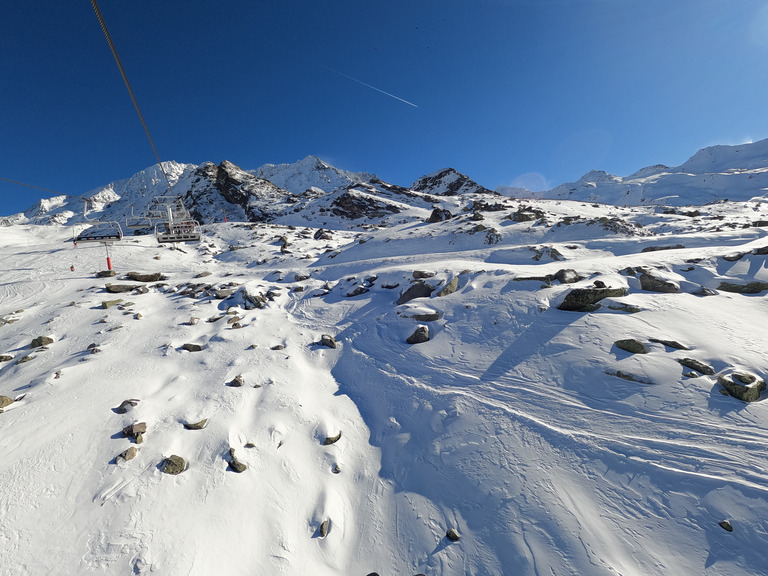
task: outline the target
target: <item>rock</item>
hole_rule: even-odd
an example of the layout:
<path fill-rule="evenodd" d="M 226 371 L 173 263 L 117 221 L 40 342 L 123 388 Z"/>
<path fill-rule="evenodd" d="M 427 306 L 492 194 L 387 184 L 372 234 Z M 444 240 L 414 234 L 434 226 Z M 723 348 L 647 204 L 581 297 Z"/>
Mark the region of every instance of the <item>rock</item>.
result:
<path fill-rule="evenodd" d="M 240 322 L 240 320 L 242 320 L 239 316 L 235 315 L 233 316 L 227 320 L 227 323 L 228 325 L 232 325 Z"/>
<path fill-rule="evenodd" d="M 612 297 L 622 297 L 628 294 L 627 288 L 575 288 L 568 293 L 563 301 L 558 307 L 558 309 L 568 311 L 576 311 L 587 312 L 596 310 L 600 306 L 596 303 L 605 298 Z"/>
<path fill-rule="evenodd" d="M 702 286 L 700 286 L 698 290 L 697 290 L 691 293 L 694 295 L 703 297 L 717 295 L 718 293 L 716 291 L 706 287 Z"/>
<path fill-rule="evenodd" d="M 341 430 L 336 436 L 332 436 L 326 437 L 323 443 L 324 446 L 333 444 L 339 441 L 342 435 Z"/>
<path fill-rule="evenodd" d="M 269 349 L 276 351 L 283 350 L 285 349 L 285 345 L 281 344 L 276 344 L 278 345 L 274 345 Z"/>
<path fill-rule="evenodd" d="M 757 294 L 762 292 L 768 290 L 768 282 L 753 281 L 743 285 L 727 282 L 723 282 L 718 286 L 718 290 L 732 293 L 747 294 Z"/>
<path fill-rule="evenodd" d="M 177 475 L 183 472 L 186 468 L 186 464 L 185 460 L 181 457 L 177 455 L 173 455 L 165 459 L 164 459 L 161 465 L 161 469 L 163 473 L 171 475 Z"/>
<path fill-rule="evenodd" d="M 140 282 L 155 282 L 167 280 L 166 276 L 160 273 L 148 273 L 132 272 L 128 272 L 126 275 L 129 279 Z"/>
<path fill-rule="evenodd" d="M 186 343 L 182 345 L 182 349 L 186 350 L 190 352 L 196 352 L 201 351 L 203 350 L 203 346 L 199 344 L 191 343 Z"/>
<path fill-rule="evenodd" d="M 435 272 L 430 272 L 418 270 L 412 273 L 414 279 L 423 279 L 430 278 L 435 276 Z"/>
<path fill-rule="evenodd" d="M 103 309 L 108 309 L 112 307 L 116 306 L 122 303 L 124 301 L 121 299 L 117 299 L 115 300 L 110 300 L 102 301 L 101 305 Z"/>
<path fill-rule="evenodd" d="M 632 382 L 640 383 L 650 385 L 654 385 L 654 382 L 630 373 L 624 372 L 619 370 L 617 371 L 605 371 L 605 374 L 613 376 Z"/>
<path fill-rule="evenodd" d="M 124 414 L 128 412 L 139 403 L 139 399 L 127 399 L 122 402 L 118 407 L 113 409 L 113 411 L 119 414 Z"/>
<path fill-rule="evenodd" d="M 366 293 L 369 292 L 369 289 L 363 286 L 356 286 L 353 290 L 347 293 L 346 292 L 346 297 L 353 297 L 361 295 Z"/>
<path fill-rule="evenodd" d="M 28 355 L 23 357 L 17 361 L 17 364 L 25 363 L 30 361 L 35 357 Z"/>
<path fill-rule="evenodd" d="M 131 460 L 135 458 L 138 452 L 138 450 L 135 446 L 131 446 L 126 450 L 119 455 L 118 455 L 116 459 L 117 461 L 122 460 L 126 461 Z"/>
<path fill-rule="evenodd" d="M 341 468 L 338 463 L 335 463 L 332 468 L 332 470 L 331 470 L 333 474 L 338 474 L 341 472 Z"/>
<path fill-rule="evenodd" d="M 446 284 L 442 289 L 437 292 L 436 297 L 442 297 L 447 296 L 455 292 L 458 288 L 458 282 L 459 280 L 458 276 L 454 276 L 451 281 Z"/>
<path fill-rule="evenodd" d="M 628 313 L 637 313 L 643 310 L 640 307 L 624 303 L 620 303 L 622 304 L 608 305 L 607 308 L 613 310 L 620 311 Z"/>
<path fill-rule="evenodd" d="M 230 447 L 229 454 L 229 467 L 234 471 L 238 473 L 242 473 L 247 469 L 247 465 L 236 458 L 235 453 L 235 449 Z"/>
<path fill-rule="evenodd" d="M 258 291 L 254 288 L 249 288 L 246 286 L 241 287 L 241 293 L 245 302 L 246 309 L 251 309 L 255 308 L 262 309 L 267 305 L 267 299 L 263 292 Z"/>
<path fill-rule="evenodd" d="M 720 527 L 729 532 L 733 532 L 733 527 L 730 521 L 728 520 L 723 520 L 718 523 Z"/>
<path fill-rule="evenodd" d="M 433 322 L 439 320 L 441 317 L 441 313 L 437 311 L 432 310 L 427 312 L 420 312 L 412 314 L 403 314 L 403 317 L 413 319 L 420 322 Z"/>
<path fill-rule="evenodd" d="M 430 223 L 435 223 L 448 220 L 453 218 L 453 214 L 449 210 L 445 209 L 435 208 L 425 222 Z"/>
<path fill-rule="evenodd" d="M 311 274 L 307 274 L 299 273 L 298 272 L 294 274 L 294 281 L 297 282 L 301 282 L 309 279 Z"/>
<path fill-rule="evenodd" d="M 208 271 L 203 271 L 193 277 L 196 279 L 206 277 L 211 275 L 212 273 Z"/>
<path fill-rule="evenodd" d="M 640 253 L 645 253 L 666 250 L 683 249 L 686 247 L 680 243 L 675 245 L 659 246 L 649 246 L 642 249 Z"/>
<path fill-rule="evenodd" d="M 689 348 L 683 345 L 676 341 L 672 340 L 661 339 L 653 338 L 649 338 L 650 342 L 658 343 L 662 344 L 671 348 L 682 350 L 689 350 Z"/>
<path fill-rule="evenodd" d="M 430 337 L 429 330 L 428 326 L 421 325 L 416 328 L 413 334 L 406 339 L 407 344 L 414 344 L 423 343 L 429 341 Z"/>
<path fill-rule="evenodd" d="M 109 293 L 124 293 L 133 291 L 141 288 L 145 288 L 144 286 L 135 284 L 116 284 L 107 283 L 105 286 L 105 290 Z"/>
<path fill-rule="evenodd" d="M 4 355 L 0 355 L 0 362 L 5 362 L 13 360 L 13 356 L 2 354 Z"/>
<path fill-rule="evenodd" d="M 141 433 L 137 433 L 134 439 L 134 440 L 136 444 L 142 444 L 143 442 L 143 434 Z"/>
<path fill-rule="evenodd" d="M 739 253 L 735 253 L 722 256 L 723 260 L 730 262 L 735 262 L 740 260 L 747 254 L 743 252 L 737 252 Z"/>
<path fill-rule="evenodd" d="M 580 275 L 573 269 L 559 269 L 554 275 L 554 279 L 559 281 L 562 284 L 568 284 L 577 282 L 582 279 Z"/>
<path fill-rule="evenodd" d="M 417 298 L 429 297 L 435 289 L 434 287 L 424 282 L 419 281 L 413 284 L 401 294 L 396 303 L 400 305 Z"/>
<path fill-rule="evenodd" d="M 41 347 L 46 346 L 53 343 L 55 341 L 51 338 L 46 336 L 40 336 L 34 339 L 33 339 L 29 347 L 32 348 L 37 348 Z"/>
<path fill-rule="evenodd" d="M 447 531 L 446 536 L 449 540 L 454 542 L 459 541 L 461 536 L 460 535 L 457 531 L 456 529 L 452 528 Z"/>
<path fill-rule="evenodd" d="M 239 387 L 243 386 L 244 382 L 242 375 L 237 375 L 233 380 L 229 382 L 229 386 L 232 387 Z"/>
<path fill-rule="evenodd" d="M 642 291 L 643 290 L 662 293 L 679 293 L 680 289 L 677 283 L 660 278 L 650 274 L 647 271 L 643 271 L 639 277 Z"/>
<path fill-rule="evenodd" d="M 143 317 L 141 313 L 137 313 L 132 317 L 136 320 L 140 320 Z"/>
<path fill-rule="evenodd" d="M 147 428 L 146 422 L 138 422 L 127 426 L 123 428 L 123 434 L 127 437 L 135 437 L 146 432 Z"/>
<path fill-rule="evenodd" d="M 690 368 L 699 372 L 706 375 L 714 375 L 715 371 L 713 367 L 707 365 L 702 362 L 695 359 L 689 358 L 683 358 L 677 360 L 680 364 L 686 367 Z"/>
<path fill-rule="evenodd" d="M 701 375 L 697 372 L 693 371 L 683 372 L 683 376 L 687 378 L 697 378 Z"/>
<path fill-rule="evenodd" d="M 759 400 L 760 393 L 767 388 L 765 381 L 751 374 L 735 373 L 730 374 L 719 375 L 717 379 L 718 383 L 732 396 L 746 402 L 753 402 Z"/>
<path fill-rule="evenodd" d="M 205 428 L 207 424 L 208 420 L 207 418 L 195 423 L 184 423 L 183 425 L 185 429 L 190 430 L 201 430 Z"/>
<path fill-rule="evenodd" d="M 600 280 L 596 280 L 593 282 L 593 286 L 596 288 L 606 288 L 607 286 L 604 281 Z"/>
<path fill-rule="evenodd" d="M 318 531 L 319 535 L 321 538 L 325 538 L 329 532 L 330 524 L 329 520 L 324 520 L 321 524 Z"/>
<path fill-rule="evenodd" d="M 116 271 L 112 270 L 107 270 L 105 271 L 100 271 L 96 273 L 96 277 L 98 278 L 113 277 L 117 275 Z"/>
<path fill-rule="evenodd" d="M 320 340 L 320 345 L 335 349 L 337 345 L 335 338 L 331 335 L 323 334 Z"/>
<path fill-rule="evenodd" d="M 14 399 L 11 398 L 6 396 L 0 396 L 0 408 L 4 408 L 13 403 Z"/>
<path fill-rule="evenodd" d="M 633 354 L 647 354 L 648 351 L 644 344 L 639 341 L 635 339 L 622 339 L 624 340 L 619 340 L 614 343 L 615 346 L 620 349 L 629 352 Z"/>

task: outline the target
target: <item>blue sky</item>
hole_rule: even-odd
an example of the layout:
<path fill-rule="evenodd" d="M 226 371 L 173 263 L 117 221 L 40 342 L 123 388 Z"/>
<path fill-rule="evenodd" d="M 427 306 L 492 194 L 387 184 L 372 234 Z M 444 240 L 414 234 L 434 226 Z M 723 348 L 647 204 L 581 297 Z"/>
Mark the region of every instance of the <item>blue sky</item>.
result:
<path fill-rule="evenodd" d="M 191 163 L 231 161 L 249 170 L 266 163 L 293 162 L 311 153 L 345 170 L 373 172 L 388 182 L 408 186 L 418 177 L 450 165 L 489 188 L 517 183 L 550 187 L 576 179 L 593 168 L 625 176 L 644 166 L 659 163 L 677 166 L 702 147 L 768 138 L 768 0 L 393 0 L 378 3 L 347 0 L 308 0 L 200 2 L 188 0 L 100 0 L 100 6 L 161 158 Z M 89 1 L 8 4 L 0 21 L 0 177 L 71 194 L 81 194 L 114 180 L 125 178 L 156 162 Z M 0 215 L 22 211 L 49 193 L 0 182 Z"/>

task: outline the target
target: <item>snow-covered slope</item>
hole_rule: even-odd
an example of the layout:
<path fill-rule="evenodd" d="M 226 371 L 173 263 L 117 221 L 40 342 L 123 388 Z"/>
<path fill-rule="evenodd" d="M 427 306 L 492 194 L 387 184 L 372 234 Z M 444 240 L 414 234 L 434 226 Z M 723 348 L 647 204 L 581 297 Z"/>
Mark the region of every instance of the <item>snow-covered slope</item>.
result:
<path fill-rule="evenodd" d="M 768 567 L 768 415 L 764 392 L 751 404 L 724 394 L 717 377 L 766 378 L 767 206 L 760 202 L 715 204 L 692 211 L 493 197 L 439 197 L 374 182 L 315 195 L 329 207 L 345 194 L 405 206 L 399 214 L 359 219 L 358 231 L 258 222 L 206 224 L 202 242 L 171 250 L 148 235 L 123 240 L 109 249 L 117 277 L 97 278 L 106 254 L 98 244 L 72 248 L 68 226 L 0 226 L 0 398 L 0 575 L 75 574 L 251 575 L 476 575 L 607 574 L 756 575 Z M 563 310 L 579 293 L 608 296 L 580 311 Z M 429 223 L 421 219 L 434 199 L 454 217 Z M 176 476 L 162 472 L 172 455 L 183 457 L 186 469 Z M 234 192 L 256 183 L 229 167 Z M 429 328 L 426 342 L 407 343 L 420 326 Z M 125 277 L 129 271 L 163 274 L 164 278 Z M 146 422 L 140 441 L 125 427 Z M 107 286 L 132 285 L 127 293 L 108 293 Z M 635 338 L 635 354 L 616 343 Z M 135 458 L 116 458 L 135 447 Z M 201 430 L 184 427 L 207 420 Z"/>
<path fill-rule="evenodd" d="M 252 172 L 256 176 L 270 181 L 277 186 L 298 195 L 312 188 L 318 188 L 328 192 L 352 185 L 359 184 L 372 178 L 372 175 L 365 173 L 355 173 L 338 169 L 315 157 L 310 155 L 299 161 L 291 164 L 266 164 Z"/>

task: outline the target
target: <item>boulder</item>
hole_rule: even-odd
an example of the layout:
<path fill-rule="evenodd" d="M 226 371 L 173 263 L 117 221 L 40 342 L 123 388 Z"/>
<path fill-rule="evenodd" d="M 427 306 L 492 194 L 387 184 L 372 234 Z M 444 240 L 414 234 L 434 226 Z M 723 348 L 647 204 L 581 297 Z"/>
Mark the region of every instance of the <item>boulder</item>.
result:
<path fill-rule="evenodd" d="M 205 428 L 207 424 L 208 420 L 207 418 L 195 423 L 184 423 L 183 425 L 185 429 L 190 430 L 201 430 Z"/>
<path fill-rule="evenodd" d="M 124 414 L 130 411 L 139 403 L 139 399 L 126 399 L 116 408 L 113 409 L 113 411 L 119 414 Z"/>
<path fill-rule="evenodd" d="M 109 293 L 124 293 L 133 291 L 141 288 L 145 288 L 144 286 L 136 284 L 118 284 L 107 283 L 105 286 L 105 290 Z"/>
<path fill-rule="evenodd" d="M 339 441 L 342 435 L 341 431 L 335 436 L 330 436 L 325 438 L 323 442 L 323 445 L 330 445 L 335 443 Z"/>
<path fill-rule="evenodd" d="M 671 348 L 682 350 L 689 350 L 689 348 L 682 344 L 676 341 L 672 340 L 661 339 L 653 338 L 649 338 L 649 342 L 659 343 Z"/>
<path fill-rule="evenodd" d="M 454 276 L 451 281 L 446 284 L 442 289 L 437 292 L 436 297 L 442 297 L 447 296 L 455 292 L 458 288 L 458 282 L 459 280 L 458 276 Z"/>
<path fill-rule="evenodd" d="M 202 351 L 203 350 L 203 346 L 199 344 L 193 343 L 186 343 L 182 345 L 182 349 L 192 352 Z"/>
<path fill-rule="evenodd" d="M 699 372 L 706 375 L 714 375 L 715 371 L 713 367 L 707 365 L 702 362 L 692 358 L 684 358 L 676 360 L 681 364 L 686 367 L 690 368 Z"/>
<path fill-rule="evenodd" d="M 325 538 L 329 532 L 330 524 L 329 520 L 324 520 L 321 524 L 318 531 L 319 535 L 321 538 Z"/>
<path fill-rule="evenodd" d="M 117 456 L 116 460 L 118 461 L 122 460 L 126 461 L 131 460 L 137 456 L 138 450 L 135 446 L 132 446 Z"/>
<path fill-rule="evenodd" d="M 148 273 L 132 272 L 128 272 L 126 275 L 129 279 L 140 282 L 155 282 L 167 280 L 167 277 L 161 273 Z M 199 275 L 196 277 L 200 277 Z"/>
<path fill-rule="evenodd" d="M 416 329 L 413 334 L 406 339 L 407 344 L 414 344 L 423 343 L 429 341 L 430 337 L 429 330 L 428 326 L 424 325 L 419 325 Z"/>
<path fill-rule="evenodd" d="M 4 354 L 2 355 L 0 355 L 0 362 L 7 362 L 13 360 L 13 356 Z"/>
<path fill-rule="evenodd" d="M 639 277 L 642 291 L 643 290 L 662 293 L 679 293 L 680 289 L 678 283 L 663 279 L 648 273 L 647 271 L 643 271 Z"/>
<path fill-rule="evenodd" d="M 718 523 L 720 527 L 729 532 L 733 532 L 733 527 L 730 521 L 728 520 L 723 520 Z"/>
<path fill-rule="evenodd" d="M 0 396 L 0 408 L 3 408 L 13 403 L 14 399 L 11 398 L 6 396 Z"/>
<path fill-rule="evenodd" d="M 615 342 L 614 345 L 618 348 L 633 354 L 647 354 L 648 351 L 644 344 L 639 341 L 635 339 L 623 339 Z"/>
<path fill-rule="evenodd" d="M 108 309 L 123 303 L 123 299 L 117 299 L 115 300 L 110 300 L 102 301 L 102 309 Z"/>
<path fill-rule="evenodd" d="M 738 284 L 727 282 L 723 282 L 718 286 L 718 290 L 734 293 L 745 294 L 757 294 L 762 292 L 768 290 L 768 282 L 753 281 L 746 284 Z"/>
<path fill-rule="evenodd" d="M 766 382 L 762 379 L 758 378 L 752 374 L 748 374 L 735 372 L 730 374 L 719 375 L 717 379 L 718 383 L 732 396 L 746 402 L 753 402 L 758 400 L 762 391 L 766 389 Z"/>
<path fill-rule="evenodd" d="M 322 334 L 320 341 L 320 345 L 334 349 L 338 347 L 335 339 L 332 335 Z"/>
<path fill-rule="evenodd" d="M 138 422 L 129 425 L 123 428 L 123 434 L 127 437 L 135 437 L 146 432 L 147 426 L 146 422 Z"/>
<path fill-rule="evenodd" d="M 34 339 L 33 339 L 29 347 L 32 348 L 36 348 L 46 346 L 53 343 L 55 341 L 51 338 L 46 336 L 40 336 Z"/>
<path fill-rule="evenodd" d="M 425 222 L 430 223 L 435 223 L 447 220 L 453 218 L 453 214 L 449 210 L 445 209 L 435 208 Z"/>
<path fill-rule="evenodd" d="M 412 273 L 414 279 L 424 279 L 431 278 L 435 276 L 435 272 L 421 271 L 423 270 L 418 270 L 413 272 L 413 275 Z"/>
<path fill-rule="evenodd" d="M 461 537 L 457 530 L 453 528 L 450 528 L 446 533 L 446 538 L 451 541 L 455 542 L 460 540 Z"/>
<path fill-rule="evenodd" d="M 568 311 L 576 311 L 587 312 L 596 310 L 599 306 L 598 302 L 604 298 L 613 297 L 622 297 L 628 294 L 627 288 L 575 288 L 568 293 L 563 301 L 558 307 L 558 309 Z"/>
<path fill-rule="evenodd" d="M 558 280 L 562 284 L 568 284 L 577 282 L 582 279 L 580 275 L 573 269 L 559 269 L 554 275 L 554 279 Z"/>
<path fill-rule="evenodd" d="M 117 275 L 116 271 L 112 270 L 107 270 L 105 271 L 100 271 L 96 273 L 96 277 L 99 278 L 113 277 Z"/>
<path fill-rule="evenodd" d="M 429 297 L 435 289 L 432 285 L 420 281 L 413 284 L 401 294 L 396 303 L 400 305 L 416 298 L 420 298 Z"/>
<path fill-rule="evenodd" d="M 354 289 L 347 293 L 346 292 L 346 297 L 355 297 L 366 293 L 369 292 L 369 288 L 366 287 L 361 285 L 357 285 Z"/>
<path fill-rule="evenodd" d="M 236 458 L 235 453 L 235 448 L 230 448 L 229 453 L 229 467 L 234 471 L 238 473 L 242 473 L 247 469 L 247 465 Z"/>
<path fill-rule="evenodd" d="M 231 381 L 227 384 L 231 387 L 239 387 L 243 386 L 244 382 L 242 375 L 238 375 Z"/>
<path fill-rule="evenodd" d="M 166 474 L 173 475 L 177 475 L 183 472 L 186 468 L 186 464 L 185 460 L 181 457 L 177 455 L 173 455 L 163 460 L 161 464 L 161 471 Z"/>

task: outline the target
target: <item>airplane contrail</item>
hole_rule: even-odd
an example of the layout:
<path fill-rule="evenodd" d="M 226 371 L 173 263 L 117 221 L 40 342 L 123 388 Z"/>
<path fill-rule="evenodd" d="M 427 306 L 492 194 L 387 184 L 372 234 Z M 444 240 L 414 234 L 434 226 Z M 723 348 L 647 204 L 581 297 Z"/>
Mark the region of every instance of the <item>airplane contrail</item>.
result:
<path fill-rule="evenodd" d="M 372 89 L 397 100 L 414 107 L 418 108 L 418 105 L 383 90 L 332 68 L 322 64 L 315 62 L 317 65 L 322 67 L 343 77 L 367 87 Z"/>

